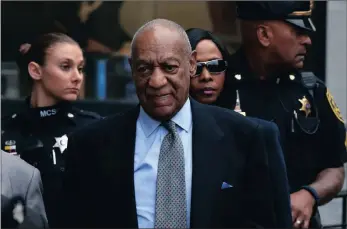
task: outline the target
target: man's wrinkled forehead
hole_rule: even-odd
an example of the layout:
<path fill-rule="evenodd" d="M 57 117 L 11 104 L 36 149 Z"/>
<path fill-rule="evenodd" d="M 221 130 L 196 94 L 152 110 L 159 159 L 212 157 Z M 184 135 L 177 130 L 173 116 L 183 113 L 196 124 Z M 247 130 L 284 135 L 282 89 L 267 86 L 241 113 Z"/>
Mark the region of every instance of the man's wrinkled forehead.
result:
<path fill-rule="evenodd" d="M 151 46 L 147 48 L 138 48 L 134 54 L 134 55 L 133 59 L 146 61 L 151 62 L 162 62 L 172 60 L 180 61 L 184 56 L 183 55 L 183 51 L 178 50 L 173 47 L 163 46 Z"/>
<path fill-rule="evenodd" d="M 154 30 L 145 32 L 136 38 L 135 42 L 134 47 L 132 55 L 132 58 L 140 59 L 144 59 L 153 58 L 160 59 L 175 58 L 179 59 L 183 58 L 185 53 L 184 44 L 177 33 L 175 33 L 169 30 L 163 31 Z"/>

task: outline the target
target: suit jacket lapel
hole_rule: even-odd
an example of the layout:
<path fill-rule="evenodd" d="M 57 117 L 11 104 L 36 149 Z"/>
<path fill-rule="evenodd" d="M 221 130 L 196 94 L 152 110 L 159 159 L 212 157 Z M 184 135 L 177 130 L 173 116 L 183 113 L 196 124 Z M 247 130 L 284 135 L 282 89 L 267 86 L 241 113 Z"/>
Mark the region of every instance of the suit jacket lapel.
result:
<path fill-rule="evenodd" d="M 221 189 L 222 179 L 221 173 L 223 165 L 221 155 L 221 141 L 224 133 L 219 129 L 213 116 L 207 112 L 206 106 L 198 103 L 191 99 L 193 122 L 193 140 L 192 144 L 193 158 L 192 183 L 191 218 L 191 227 L 198 228 L 209 227 L 211 224 L 213 205 L 216 201 L 213 199 L 217 196 L 217 192 Z"/>

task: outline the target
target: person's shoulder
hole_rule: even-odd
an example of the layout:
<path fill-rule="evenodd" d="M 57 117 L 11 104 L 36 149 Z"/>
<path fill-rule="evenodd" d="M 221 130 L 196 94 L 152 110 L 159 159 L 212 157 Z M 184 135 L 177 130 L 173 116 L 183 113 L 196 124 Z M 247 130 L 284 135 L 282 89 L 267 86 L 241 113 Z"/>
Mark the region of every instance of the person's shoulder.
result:
<path fill-rule="evenodd" d="M 35 168 L 29 164 L 20 158 L 20 157 L 12 155 L 2 150 L 1 151 L 1 156 L 2 162 L 1 162 L 3 166 L 9 166 L 31 170 Z"/>
<path fill-rule="evenodd" d="M 208 105 L 200 104 L 201 108 L 199 109 L 204 109 L 208 113 L 216 120 L 215 122 L 221 129 L 225 129 L 225 128 L 234 130 L 238 134 L 245 136 L 262 135 L 271 136 L 279 134 L 279 130 L 276 124 L 272 122 L 257 118 L 253 117 L 245 116 L 234 111 L 229 109 L 216 106 L 212 105 Z"/>
<path fill-rule="evenodd" d="M 316 92 L 318 93 L 325 94 L 329 91 L 327 86 L 323 80 L 321 80 L 319 76 L 318 76 L 312 72 L 305 72 L 308 74 L 312 74 L 315 78 L 316 88 Z"/>
<path fill-rule="evenodd" d="M 120 112 L 113 115 L 108 116 L 97 119 L 97 122 L 93 122 L 80 128 L 73 132 L 69 134 L 69 138 L 72 138 L 76 140 L 79 139 L 88 139 L 102 138 L 107 135 L 111 132 L 116 131 L 120 131 L 123 127 L 127 125 L 127 121 L 129 120 L 129 111 L 123 111 L 125 112 Z"/>
<path fill-rule="evenodd" d="M 249 120 L 257 124 L 258 130 L 264 134 L 267 135 L 271 134 L 272 135 L 276 133 L 279 134 L 279 129 L 277 125 L 273 122 L 262 119 L 257 118 L 253 117 L 248 117 Z"/>
<path fill-rule="evenodd" d="M 329 89 L 323 81 L 314 73 L 310 71 L 302 71 L 304 72 L 300 72 L 301 78 L 300 77 L 301 83 L 302 85 L 313 92 L 314 98 L 317 102 L 318 107 L 322 107 L 324 103 L 327 99 L 329 103 L 333 109 L 333 111 L 336 107 L 333 97 Z"/>
<path fill-rule="evenodd" d="M 221 126 L 233 126 L 234 129 L 239 129 L 243 131 L 251 131 L 257 128 L 258 128 L 259 123 L 258 122 L 230 109 L 225 108 L 213 105 L 208 105 L 200 104 L 205 110 L 213 116 L 216 121 L 217 124 Z"/>
<path fill-rule="evenodd" d="M 20 177 L 18 178 L 23 179 L 25 178 L 22 177 L 26 177 L 29 178 L 24 180 L 26 180 L 30 181 L 34 173 L 39 173 L 39 171 L 33 166 L 29 164 L 18 156 L 12 155 L 6 152 L 1 150 L 1 165 L 3 172 L 7 173 L 11 176 L 16 177 Z"/>
<path fill-rule="evenodd" d="M 326 89 L 327 88 L 324 82 L 312 71 L 298 71 L 295 75 L 299 77 L 295 77 L 294 75 L 294 80 L 293 78 L 292 82 L 299 84 L 305 88 L 309 89 L 307 90 L 312 90 L 321 92 L 322 91 L 324 92 Z M 289 78 L 291 78 L 291 75 L 289 75 Z"/>
<path fill-rule="evenodd" d="M 103 119 L 104 117 L 95 112 L 85 110 L 75 107 L 71 107 L 70 109 L 66 111 L 66 117 L 74 123 L 76 127 L 74 131 L 97 122 Z"/>
<path fill-rule="evenodd" d="M 73 107 L 72 110 L 72 114 L 77 116 L 77 118 L 86 119 L 86 120 L 95 121 L 103 119 L 104 117 L 95 112 L 85 110 L 77 108 L 78 107 Z"/>
<path fill-rule="evenodd" d="M 10 128 L 13 129 L 14 127 L 15 126 L 20 123 L 21 117 L 23 114 L 23 112 L 13 112 L 15 113 L 8 114 L 1 117 L 1 123 L 2 121 L 1 130 Z"/>

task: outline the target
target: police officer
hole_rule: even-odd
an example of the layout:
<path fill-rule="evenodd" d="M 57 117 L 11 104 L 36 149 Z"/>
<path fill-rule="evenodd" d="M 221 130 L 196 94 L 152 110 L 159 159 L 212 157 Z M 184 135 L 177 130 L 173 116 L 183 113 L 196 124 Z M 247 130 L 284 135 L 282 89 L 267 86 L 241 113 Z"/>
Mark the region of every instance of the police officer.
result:
<path fill-rule="evenodd" d="M 311 44 L 310 33 L 314 32 L 315 28 L 310 18 L 314 3 L 298 1 L 250 2 L 237 2 L 237 12 L 241 22 L 242 43 L 241 48 L 230 58 L 229 63 L 231 77 L 226 78 L 225 88 L 216 104 L 231 109 L 237 109 L 245 115 L 252 116 L 276 122 L 280 130 L 282 145 L 285 156 L 291 193 L 291 201 L 293 225 L 296 228 L 321 227 L 317 207 L 329 202 L 341 190 L 344 179 L 344 172 L 343 163 L 347 161 L 346 148 L 344 144 L 346 136 L 344 122 L 331 94 L 324 84 L 311 72 L 302 71 L 308 48 Z"/>
<path fill-rule="evenodd" d="M 83 79 L 83 74 L 84 60 L 81 48 L 73 39 L 63 34 L 51 33 L 40 36 L 31 45 L 28 51 L 20 57 L 19 67 L 22 74 L 26 73 L 32 81 L 32 87 L 31 94 L 25 101 L 25 105 L 22 112 L 15 113 L 2 119 L 2 149 L 10 154 L 19 156 L 30 164 L 36 167 L 40 170 L 42 178 L 44 191 L 44 199 L 48 220 L 51 227 L 58 227 L 57 216 L 59 208 L 59 194 L 61 186 L 61 180 L 64 170 L 64 152 L 67 146 L 68 134 L 77 129 L 101 119 L 99 115 L 95 113 L 81 110 L 72 106 L 71 102 L 76 101 Z"/>

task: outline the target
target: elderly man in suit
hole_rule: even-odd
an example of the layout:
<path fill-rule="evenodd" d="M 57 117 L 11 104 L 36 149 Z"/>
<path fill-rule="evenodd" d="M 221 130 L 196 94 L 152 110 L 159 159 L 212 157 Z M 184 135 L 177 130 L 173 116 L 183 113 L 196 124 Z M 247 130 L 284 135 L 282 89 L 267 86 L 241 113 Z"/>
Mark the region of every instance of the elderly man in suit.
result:
<path fill-rule="evenodd" d="M 147 23 L 138 30 L 132 41 L 131 67 L 140 105 L 127 112 L 110 117 L 71 135 L 68 140 L 66 176 L 64 188 L 66 218 L 62 220 L 72 227 L 96 227 L 101 228 L 138 227 L 142 228 L 239 227 L 275 227 L 279 225 L 276 219 L 278 214 L 290 214 L 290 212 L 276 212 L 273 187 L 277 185 L 271 178 L 267 152 L 268 148 L 281 152 L 278 140 L 278 130 L 274 124 L 263 121 L 249 119 L 235 112 L 218 107 L 201 104 L 188 97 L 190 77 L 194 75 L 196 70 L 196 53 L 192 52 L 187 35 L 182 27 L 171 21 L 163 19 L 157 19 Z M 284 181 L 286 174 L 283 167 L 278 166 Z M 282 198 L 289 200 L 289 193 Z"/>
<path fill-rule="evenodd" d="M 27 163 L 18 157 L 5 152 L 1 150 L 1 167 L 0 171 L 1 183 L 1 226 L 4 228 L 48 228 L 48 224 L 44 205 L 42 195 L 42 185 L 40 173 L 37 169 Z"/>

